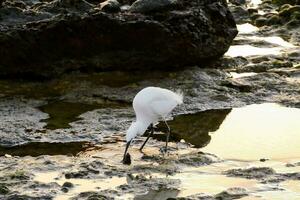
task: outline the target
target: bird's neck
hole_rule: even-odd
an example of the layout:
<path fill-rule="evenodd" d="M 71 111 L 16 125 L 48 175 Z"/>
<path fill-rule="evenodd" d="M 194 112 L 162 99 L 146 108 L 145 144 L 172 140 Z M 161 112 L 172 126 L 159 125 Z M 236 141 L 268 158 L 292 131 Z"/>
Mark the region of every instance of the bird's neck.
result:
<path fill-rule="evenodd" d="M 140 134 L 143 134 L 147 129 L 151 123 L 149 120 L 141 120 L 137 119 L 136 121 Z"/>

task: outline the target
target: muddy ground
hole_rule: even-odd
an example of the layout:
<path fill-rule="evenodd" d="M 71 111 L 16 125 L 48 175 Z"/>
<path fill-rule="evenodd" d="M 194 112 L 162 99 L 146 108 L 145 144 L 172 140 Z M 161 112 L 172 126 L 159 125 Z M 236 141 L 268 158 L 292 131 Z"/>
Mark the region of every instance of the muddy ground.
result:
<path fill-rule="evenodd" d="M 284 198 L 295 199 L 300 198 L 300 157 L 278 161 L 265 159 L 248 161 L 230 160 L 202 151 L 201 147 L 208 145 L 211 139 L 209 133 L 218 129 L 232 108 L 269 102 L 276 103 L 289 107 L 300 108 L 300 73 L 299 28 L 296 14 L 283 14 L 291 7 L 284 8 L 266 1 L 258 5 L 248 2 L 237 1 L 230 5 L 239 26 L 240 32 L 226 55 L 212 68 L 200 68 L 193 66 L 182 71 L 120 72 L 104 72 L 91 74 L 73 73 L 51 81 L 39 82 L 15 80 L 0 80 L 0 199 L 159 199 L 265 199 Z M 137 150 L 145 138 L 137 138 L 130 149 L 132 163 L 129 167 L 120 163 L 124 148 L 124 134 L 134 117 L 131 102 L 134 96 L 140 89 L 150 85 L 173 89 L 180 89 L 184 94 L 184 104 L 175 110 L 169 120 L 172 131 L 172 141 L 169 155 L 163 155 L 160 149 L 164 145 L 164 126 L 158 125 L 155 138 L 150 140 L 142 154 Z M 270 22 L 271 17 L 278 19 L 275 24 Z M 193 183 L 191 176 L 196 178 Z"/>

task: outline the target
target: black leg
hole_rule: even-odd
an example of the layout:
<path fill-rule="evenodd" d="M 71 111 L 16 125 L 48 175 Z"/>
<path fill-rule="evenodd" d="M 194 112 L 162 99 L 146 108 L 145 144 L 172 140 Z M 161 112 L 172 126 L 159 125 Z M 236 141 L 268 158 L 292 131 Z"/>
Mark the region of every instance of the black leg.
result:
<path fill-rule="evenodd" d="M 128 141 L 130 142 L 127 142 L 125 150 L 123 157 L 123 162 L 122 160 L 123 164 L 126 164 L 127 163 L 126 158 L 126 156 L 127 152 L 132 140 Z"/>
<path fill-rule="evenodd" d="M 142 150 L 149 139 L 153 134 L 154 132 L 154 128 L 152 123 L 150 126 L 151 131 L 150 129 L 150 133 L 149 133 L 147 138 L 143 144 L 140 148 L 140 151 L 142 151 Z"/>
<path fill-rule="evenodd" d="M 168 131 L 166 137 L 166 147 L 165 151 L 167 154 L 168 144 L 168 143 L 170 135 L 170 128 L 165 120 L 164 121 L 164 122 L 167 127 Z"/>

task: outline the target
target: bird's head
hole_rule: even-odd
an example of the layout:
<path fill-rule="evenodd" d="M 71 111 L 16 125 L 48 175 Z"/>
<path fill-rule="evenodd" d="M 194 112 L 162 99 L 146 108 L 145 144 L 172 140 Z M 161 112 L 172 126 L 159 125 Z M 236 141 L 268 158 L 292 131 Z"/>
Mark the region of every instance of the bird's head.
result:
<path fill-rule="evenodd" d="M 133 122 L 128 129 L 126 133 L 126 141 L 128 142 L 132 140 L 132 139 L 136 137 L 137 134 L 139 134 L 139 129 L 138 124 L 137 122 Z"/>

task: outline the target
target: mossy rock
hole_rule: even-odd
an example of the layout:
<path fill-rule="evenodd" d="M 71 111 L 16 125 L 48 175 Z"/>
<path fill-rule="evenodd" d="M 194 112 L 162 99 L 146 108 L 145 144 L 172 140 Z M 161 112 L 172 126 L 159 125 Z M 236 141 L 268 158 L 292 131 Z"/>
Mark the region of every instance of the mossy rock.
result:
<path fill-rule="evenodd" d="M 267 24 L 268 19 L 264 17 L 260 17 L 255 20 L 255 25 L 259 27 L 261 27 Z"/>
<path fill-rule="evenodd" d="M 293 67 L 293 63 L 288 61 L 281 61 L 277 60 L 272 62 L 274 68 L 289 68 Z"/>
<path fill-rule="evenodd" d="M 250 19 L 254 21 L 260 17 L 261 17 L 261 15 L 256 13 L 255 13 L 251 15 L 250 18 Z"/>
<path fill-rule="evenodd" d="M 29 178 L 24 171 L 20 170 L 18 170 L 8 176 L 12 179 L 24 180 L 28 180 Z"/>
<path fill-rule="evenodd" d="M 300 11 L 297 11 L 293 13 L 292 12 L 291 19 L 300 20 Z"/>
<path fill-rule="evenodd" d="M 272 0 L 272 3 L 278 5 L 282 5 L 286 4 L 295 5 L 297 2 L 297 0 Z"/>
<path fill-rule="evenodd" d="M 288 9 L 291 14 L 295 12 L 300 12 L 300 5 L 296 5 L 294 6 L 293 6 Z"/>
<path fill-rule="evenodd" d="M 281 24 L 281 18 L 277 15 L 275 15 L 271 17 L 267 20 L 267 25 L 272 25 Z"/>
<path fill-rule="evenodd" d="M 251 14 L 257 14 L 258 13 L 258 9 L 252 8 L 247 9 L 248 13 Z"/>
<path fill-rule="evenodd" d="M 289 18 L 290 16 L 289 8 L 291 7 L 289 7 L 281 10 L 280 9 L 279 16 L 285 18 Z"/>
<path fill-rule="evenodd" d="M 266 4 L 271 4 L 272 2 L 272 0 L 265 0 L 261 3 Z"/>
<path fill-rule="evenodd" d="M 298 28 L 300 25 L 300 20 L 294 19 L 291 20 L 286 24 L 287 28 L 291 29 Z"/>
<path fill-rule="evenodd" d="M 288 9 L 293 6 L 289 4 L 285 4 L 281 6 L 280 5 L 279 11 L 281 11 L 285 9 Z"/>
<path fill-rule="evenodd" d="M 295 12 L 300 12 L 300 5 L 295 5 L 297 6 L 291 6 L 284 9 L 279 12 L 279 16 L 287 18 L 291 17 Z"/>

